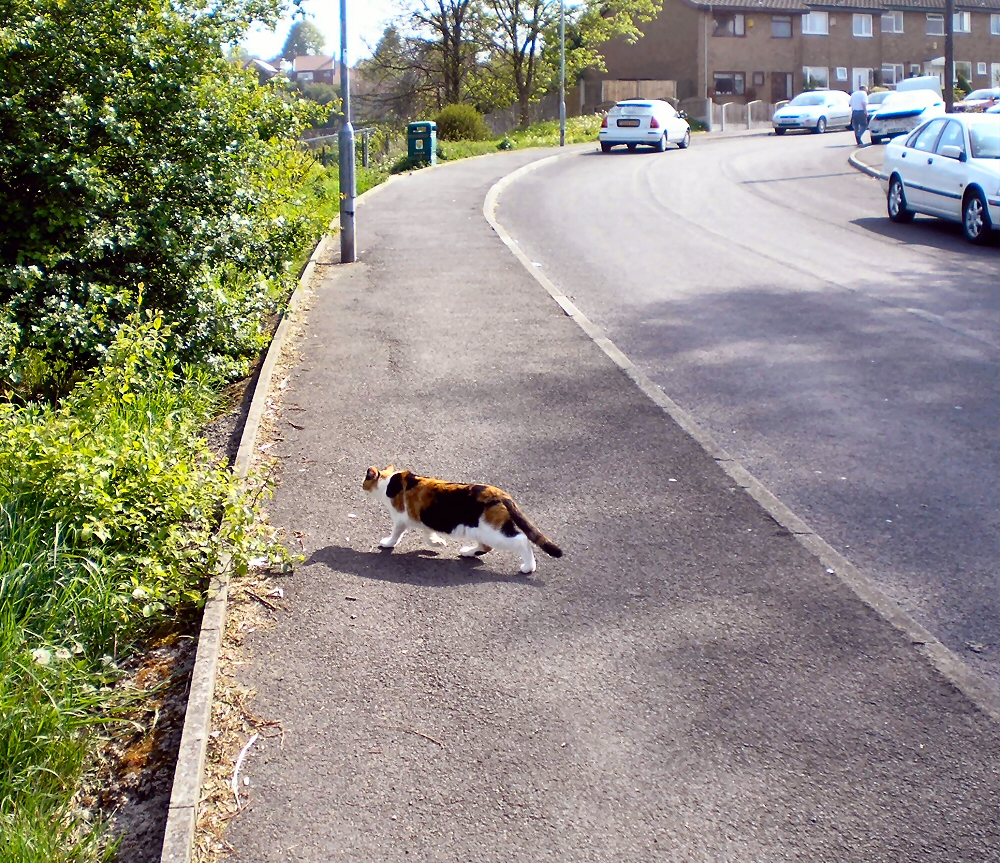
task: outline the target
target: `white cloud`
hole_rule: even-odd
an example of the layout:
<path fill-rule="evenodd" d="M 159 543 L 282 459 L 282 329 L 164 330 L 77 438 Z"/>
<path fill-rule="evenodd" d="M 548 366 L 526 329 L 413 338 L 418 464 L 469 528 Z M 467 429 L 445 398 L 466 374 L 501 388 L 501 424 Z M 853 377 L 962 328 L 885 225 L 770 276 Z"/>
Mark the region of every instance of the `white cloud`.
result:
<path fill-rule="evenodd" d="M 389 21 L 400 12 L 399 0 L 347 0 L 348 44 L 348 62 L 353 65 L 359 60 L 370 56 Z M 322 32 L 326 39 L 325 53 L 340 57 L 340 0 L 305 0 L 303 6 L 308 20 L 312 21 Z M 293 20 L 289 14 L 280 22 L 275 31 L 264 31 L 259 28 L 249 33 L 240 43 L 249 53 L 266 59 L 274 57 L 279 53 L 286 39 Z"/>

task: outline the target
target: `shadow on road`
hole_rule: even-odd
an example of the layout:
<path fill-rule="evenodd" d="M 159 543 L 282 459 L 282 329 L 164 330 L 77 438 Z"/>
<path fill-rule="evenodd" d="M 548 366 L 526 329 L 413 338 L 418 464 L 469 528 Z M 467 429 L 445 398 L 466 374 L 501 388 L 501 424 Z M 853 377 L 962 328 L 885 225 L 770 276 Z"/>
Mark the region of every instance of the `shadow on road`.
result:
<path fill-rule="evenodd" d="M 1000 234 L 994 237 L 992 241 L 981 247 L 970 244 L 964 238 L 961 225 L 931 217 L 918 216 L 913 223 L 906 225 L 895 224 L 887 218 L 866 218 L 854 219 L 851 223 L 871 233 L 901 241 L 909 245 L 923 246 L 949 252 L 995 260 L 996 248 L 1000 247 Z"/>
<path fill-rule="evenodd" d="M 424 548 L 403 552 L 381 549 L 365 552 L 344 546 L 330 545 L 315 551 L 302 566 L 321 564 L 335 571 L 391 583 L 433 587 L 456 587 L 474 584 L 514 582 L 537 588 L 546 584 L 533 576 L 525 576 L 518 573 L 513 559 L 503 559 L 498 565 L 508 566 L 514 571 L 507 573 L 493 571 L 485 567 L 483 558 L 457 558 L 440 556 L 436 551 Z"/>

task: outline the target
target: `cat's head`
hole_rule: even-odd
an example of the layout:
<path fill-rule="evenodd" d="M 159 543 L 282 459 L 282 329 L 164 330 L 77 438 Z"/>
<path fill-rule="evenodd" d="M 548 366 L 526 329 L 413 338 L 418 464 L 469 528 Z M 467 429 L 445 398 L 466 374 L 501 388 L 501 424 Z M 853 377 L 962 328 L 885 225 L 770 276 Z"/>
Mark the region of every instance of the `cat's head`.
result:
<path fill-rule="evenodd" d="M 363 489 L 367 494 L 374 495 L 378 490 L 380 481 L 388 482 L 389 478 L 395 473 L 395 469 L 393 465 L 389 465 L 386 469 L 380 470 L 373 466 L 368 467 L 365 478 L 362 485 Z"/>

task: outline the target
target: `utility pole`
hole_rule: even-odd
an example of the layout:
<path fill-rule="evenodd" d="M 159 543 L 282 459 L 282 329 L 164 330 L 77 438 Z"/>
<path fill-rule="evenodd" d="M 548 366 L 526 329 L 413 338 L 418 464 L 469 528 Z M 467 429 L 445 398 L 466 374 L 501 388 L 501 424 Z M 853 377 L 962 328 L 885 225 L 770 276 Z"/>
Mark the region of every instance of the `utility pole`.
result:
<path fill-rule="evenodd" d="M 564 148 L 566 141 L 566 116 L 565 93 L 565 21 L 564 0 L 560 0 L 560 21 L 559 25 L 560 47 L 560 105 L 559 109 L 560 123 L 560 141 L 559 146 Z"/>
<path fill-rule="evenodd" d="M 340 56 L 343 117 L 339 135 L 339 175 L 341 243 L 341 263 L 352 263 L 356 261 L 355 224 L 355 198 L 356 194 L 354 130 L 351 121 L 349 74 L 347 43 L 347 0 L 340 0 L 341 47 Z"/>
<path fill-rule="evenodd" d="M 945 40 L 944 63 L 944 98 L 946 113 L 953 112 L 954 89 L 954 0 L 945 0 Z"/>

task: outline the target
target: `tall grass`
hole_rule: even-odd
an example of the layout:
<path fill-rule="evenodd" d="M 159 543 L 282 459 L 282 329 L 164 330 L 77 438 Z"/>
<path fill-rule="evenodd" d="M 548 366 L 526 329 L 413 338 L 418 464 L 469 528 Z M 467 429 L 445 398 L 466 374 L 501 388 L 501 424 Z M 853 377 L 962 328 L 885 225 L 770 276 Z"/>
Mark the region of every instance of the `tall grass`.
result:
<path fill-rule="evenodd" d="M 277 552 L 253 528 L 253 509 L 235 481 L 199 436 L 216 402 L 209 381 L 190 370 L 181 370 L 166 350 L 166 335 L 158 316 L 150 315 L 121 329 L 99 370 L 58 405 L 0 406 L 0 863 L 93 863 L 107 858 L 111 850 L 97 829 L 74 814 L 73 801 L 97 733 L 117 720 L 126 704 L 113 688 L 118 657 L 129 655 L 157 623 L 181 607 L 199 602 L 204 581 L 227 547 L 241 566 L 253 554 Z"/>

